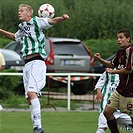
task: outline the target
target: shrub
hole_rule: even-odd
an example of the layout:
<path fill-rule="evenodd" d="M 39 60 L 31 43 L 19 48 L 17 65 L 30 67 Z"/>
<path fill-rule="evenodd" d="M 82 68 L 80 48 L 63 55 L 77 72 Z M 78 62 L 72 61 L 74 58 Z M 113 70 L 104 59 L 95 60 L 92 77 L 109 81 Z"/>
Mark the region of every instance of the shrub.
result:
<path fill-rule="evenodd" d="M 84 42 L 90 50 L 93 55 L 96 53 L 100 53 L 102 57 L 102 58 L 106 58 L 116 53 L 119 48 L 119 47 L 116 40 L 112 39 L 113 40 L 107 39 L 92 39 L 88 40 L 84 41 Z"/>
<path fill-rule="evenodd" d="M 10 76 L 2 75 L 4 76 L 0 76 L 0 98 L 2 99 L 7 98 L 11 95 L 14 94 L 15 90 L 15 87 L 17 87 L 20 81 L 20 77 L 16 76 Z M 9 69 L 7 70 L 3 70 L 3 72 L 13 72 L 13 73 L 17 71 L 13 69 Z"/>
<path fill-rule="evenodd" d="M 133 24 L 132 26 L 133 20 L 133 15 L 132 17 L 133 12 L 132 10 L 133 2 L 130 1 L 132 0 L 122 0 L 124 1 L 118 0 L 68 0 L 45 0 L 45 3 L 49 3 L 53 5 L 55 8 L 55 16 L 60 16 L 65 13 L 69 14 L 70 16 L 70 20 L 54 26 L 54 27 L 47 30 L 46 35 L 48 36 L 73 37 L 79 38 L 83 40 L 86 40 L 91 38 L 95 39 L 100 38 L 105 39 L 110 38 L 114 38 L 117 31 L 124 28 L 131 30 L 133 29 Z M 44 3 L 44 0 L 35 1 L 31 0 L 5 0 L 7 1 L 2 0 L 0 6 L 0 22 L 1 28 L 9 31 L 16 32 L 18 28 L 19 21 L 17 17 L 17 12 L 19 4 L 22 3 L 30 4 L 33 7 L 34 11 L 34 15 L 38 15 L 37 11 L 40 5 Z"/>
<path fill-rule="evenodd" d="M 11 42 L 11 40 L 6 38 L 1 38 L 0 41 L 0 48 L 2 48 L 7 45 L 7 44 Z"/>

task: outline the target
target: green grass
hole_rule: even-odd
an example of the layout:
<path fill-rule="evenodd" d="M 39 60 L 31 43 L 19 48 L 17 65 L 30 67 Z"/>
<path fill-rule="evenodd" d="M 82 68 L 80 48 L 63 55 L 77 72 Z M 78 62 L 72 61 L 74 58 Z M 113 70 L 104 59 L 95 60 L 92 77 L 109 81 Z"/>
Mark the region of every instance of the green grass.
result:
<path fill-rule="evenodd" d="M 95 133 L 97 126 L 97 124 L 98 112 L 42 112 L 42 121 L 43 125 L 45 128 L 45 133 Z M 32 126 L 30 118 L 30 112 L 0 112 L 0 133 L 32 133 Z M 128 133 L 130 132 L 121 131 L 121 133 Z M 109 130 L 105 133 L 110 133 Z"/>
<path fill-rule="evenodd" d="M 24 109 L 22 108 L 26 109 L 29 108 L 26 100 L 24 96 L 22 95 L 11 95 L 8 99 L 0 100 L 0 105 L 1 103 L 3 107 L 6 108 L 20 108 Z M 49 104 L 53 105 L 55 107 L 62 107 L 67 108 L 67 100 L 60 100 L 50 99 L 49 102 Z M 87 102 L 83 101 L 71 101 L 71 110 L 74 110 L 83 104 Z M 46 105 L 48 105 L 48 98 L 44 96 L 40 97 L 41 108 L 42 107 L 46 107 L 44 108 L 50 107 Z"/>

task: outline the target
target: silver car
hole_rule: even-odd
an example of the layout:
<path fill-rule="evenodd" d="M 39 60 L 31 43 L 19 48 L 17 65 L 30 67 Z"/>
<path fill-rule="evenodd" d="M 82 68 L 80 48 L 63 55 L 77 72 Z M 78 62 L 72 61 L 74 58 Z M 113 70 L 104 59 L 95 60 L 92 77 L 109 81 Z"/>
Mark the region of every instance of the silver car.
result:
<path fill-rule="evenodd" d="M 86 46 L 81 41 L 77 39 L 65 38 L 48 38 L 46 41 L 46 52 L 48 53 L 48 57 L 46 61 L 47 67 L 48 67 L 48 71 L 59 72 L 91 72 L 93 65 L 93 58 L 90 52 Z"/>
<path fill-rule="evenodd" d="M 21 60 L 19 54 L 14 51 L 7 49 L 2 49 L 1 47 L 0 52 L 1 53 L 2 53 L 4 57 L 6 63 L 5 68 L 6 69 L 15 69 L 17 71 L 22 72 L 24 65 L 24 61 Z"/>

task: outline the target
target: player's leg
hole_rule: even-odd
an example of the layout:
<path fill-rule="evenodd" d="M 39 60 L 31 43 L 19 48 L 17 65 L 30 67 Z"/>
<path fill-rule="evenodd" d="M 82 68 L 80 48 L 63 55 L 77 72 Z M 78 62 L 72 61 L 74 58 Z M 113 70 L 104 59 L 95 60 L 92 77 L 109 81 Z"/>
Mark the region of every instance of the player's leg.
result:
<path fill-rule="evenodd" d="M 119 127 L 125 131 L 131 131 L 131 133 L 132 133 L 133 129 L 130 125 L 132 124 L 132 121 L 130 116 L 124 113 L 120 113 L 119 109 L 118 111 L 115 112 L 114 115 L 117 120 L 117 123 Z"/>
<path fill-rule="evenodd" d="M 34 60 L 36 61 L 29 62 L 27 66 L 26 73 L 29 76 L 25 77 L 28 79 L 27 82 L 26 95 L 27 100 L 30 107 L 32 121 L 33 123 L 34 132 L 44 133 L 43 132 L 41 121 L 41 111 L 40 102 L 37 96 L 37 92 L 38 94 L 42 88 L 43 88 L 45 84 L 45 80 L 46 68 L 45 63 L 42 61 Z M 40 129 L 41 131 L 41 132 L 39 131 Z"/>
<path fill-rule="evenodd" d="M 108 126 L 111 131 L 111 133 L 119 133 L 118 127 L 117 126 L 117 122 L 113 114 L 115 110 L 115 109 L 107 105 L 105 108 L 104 114 L 107 120 L 107 122 Z"/>
<path fill-rule="evenodd" d="M 96 132 L 97 133 L 105 133 L 106 130 L 108 126 L 107 127 L 107 122 L 105 116 L 104 117 L 103 113 L 100 113 L 98 120 L 98 128 Z"/>
<path fill-rule="evenodd" d="M 27 66 L 26 64 L 23 70 L 23 80 L 25 92 L 25 96 L 27 100 L 28 105 L 29 105 L 31 116 L 32 124 L 33 122 L 33 116 L 31 103 L 27 94 L 28 92 L 27 88 L 28 90 L 28 80 L 29 76 L 28 78 L 27 73 L 28 69 L 27 71 Z"/>
<path fill-rule="evenodd" d="M 106 116 L 108 126 L 111 132 L 112 133 L 119 133 L 118 127 L 117 126 L 117 122 L 113 114 L 115 111 L 119 106 L 119 93 L 118 95 L 117 91 L 114 91 L 110 97 L 105 108 L 104 112 L 105 118 Z"/>
<path fill-rule="evenodd" d="M 133 119 L 132 121 L 133 115 L 133 98 L 131 97 L 125 97 L 121 96 L 120 99 L 120 111 L 125 113 L 129 115 L 131 119 L 132 124 L 129 124 L 129 126 L 133 128 Z"/>
<path fill-rule="evenodd" d="M 36 127 L 41 128 L 42 127 L 41 122 L 41 110 L 39 98 L 37 96 L 35 92 L 28 91 L 27 96 L 28 94 L 28 99 L 27 100 L 30 107 L 31 112 L 31 116 L 33 124 L 34 129 Z"/>

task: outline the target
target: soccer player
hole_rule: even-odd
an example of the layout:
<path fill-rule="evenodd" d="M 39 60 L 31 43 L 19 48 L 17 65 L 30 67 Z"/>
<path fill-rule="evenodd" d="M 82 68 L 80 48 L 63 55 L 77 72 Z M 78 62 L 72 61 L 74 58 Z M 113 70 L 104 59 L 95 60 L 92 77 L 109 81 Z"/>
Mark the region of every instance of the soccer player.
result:
<path fill-rule="evenodd" d="M 112 133 L 119 133 L 118 127 L 117 126 L 117 122 L 113 114 L 114 113 L 116 109 L 120 109 L 120 111 L 126 113 L 130 115 L 133 120 L 133 70 L 133 45 L 131 45 L 131 35 L 130 31 L 126 30 L 127 29 L 123 29 L 117 32 L 117 40 L 119 47 L 120 45 L 120 50 L 118 50 L 118 51 L 115 58 L 111 61 L 107 61 L 101 58 L 100 54 L 98 53 L 97 53 L 93 56 L 96 58 L 102 63 L 106 66 L 107 66 L 106 71 L 107 72 L 111 74 L 119 74 L 120 80 L 120 82 L 118 86 L 114 92 L 112 94 L 109 99 L 105 108 L 104 112 L 105 118 L 106 116 L 108 126 L 111 132 Z M 115 70 L 113 70 L 109 68 L 118 68 Z M 133 126 L 133 123 L 132 125 L 129 126 Z"/>
<path fill-rule="evenodd" d="M 0 33 L 13 40 L 16 41 L 20 42 L 20 45 L 22 45 L 21 56 L 25 61 L 25 66 L 23 72 L 23 77 L 25 92 L 25 96 L 27 99 L 30 108 L 32 121 L 33 125 L 33 133 L 44 133 L 44 130 L 41 123 L 41 115 L 40 102 L 38 98 L 39 95 L 42 88 L 45 86 L 46 70 L 45 60 L 47 56 L 47 54 L 45 51 L 45 37 L 44 33 L 46 29 L 50 28 L 53 25 L 69 19 L 69 15 L 65 14 L 60 17 L 56 17 L 52 19 L 48 18 L 40 18 L 36 16 L 33 17 L 33 11 L 32 6 L 24 4 L 20 4 L 18 10 L 18 17 L 21 22 L 19 25 L 18 31 L 15 34 L 4 30 L 0 29 Z"/>
<path fill-rule="evenodd" d="M 103 114 L 104 109 L 107 103 L 107 101 L 112 93 L 117 87 L 119 83 L 119 75 L 117 74 L 110 74 L 105 71 L 100 77 L 97 82 L 95 86 L 95 90 L 97 90 L 97 93 L 95 101 L 98 103 L 100 103 L 100 108 L 99 112 L 100 112 L 98 120 L 98 128 L 96 132 L 97 133 L 105 133 L 107 128 L 108 128 L 106 119 L 104 115 Z M 133 133 L 133 129 L 128 125 L 133 123 L 132 122 L 130 116 L 128 116 L 128 115 L 124 113 L 120 113 L 119 109 L 118 111 L 117 109 L 113 114 L 117 121 L 119 126 L 124 130 L 129 130 Z"/>
<path fill-rule="evenodd" d="M 5 61 L 4 57 L 2 53 L 0 53 L 0 71 L 4 69 L 5 67 Z M 0 106 L 0 110 L 4 109 L 3 108 L 1 104 Z"/>

